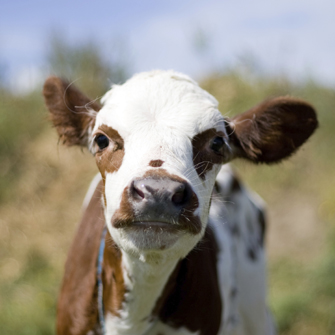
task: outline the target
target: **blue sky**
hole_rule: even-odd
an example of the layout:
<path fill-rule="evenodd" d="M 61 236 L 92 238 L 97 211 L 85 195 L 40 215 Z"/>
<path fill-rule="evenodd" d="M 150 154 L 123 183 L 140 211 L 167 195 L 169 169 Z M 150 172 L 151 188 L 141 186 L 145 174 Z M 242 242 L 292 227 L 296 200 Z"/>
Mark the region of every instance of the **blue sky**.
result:
<path fill-rule="evenodd" d="M 265 73 L 287 73 L 290 77 L 299 79 L 311 76 L 322 82 L 331 85 L 335 84 L 335 2 L 331 0 L 283 0 L 279 1 L 259 0 L 130 0 L 117 1 L 111 0 L 80 1 L 76 0 L 0 0 L 0 65 L 6 69 L 7 76 L 12 86 L 27 88 L 46 74 L 40 70 L 45 58 L 50 32 L 56 30 L 63 34 L 68 41 L 75 43 L 88 39 L 94 40 L 108 56 L 113 53 L 114 41 L 122 41 L 128 62 L 131 66 L 131 73 L 158 68 L 179 70 L 199 79 L 214 69 L 223 69 L 239 62 L 246 55 L 253 55 Z M 196 36 L 200 35 L 205 37 L 207 48 L 199 53 L 196 48 Z"/>

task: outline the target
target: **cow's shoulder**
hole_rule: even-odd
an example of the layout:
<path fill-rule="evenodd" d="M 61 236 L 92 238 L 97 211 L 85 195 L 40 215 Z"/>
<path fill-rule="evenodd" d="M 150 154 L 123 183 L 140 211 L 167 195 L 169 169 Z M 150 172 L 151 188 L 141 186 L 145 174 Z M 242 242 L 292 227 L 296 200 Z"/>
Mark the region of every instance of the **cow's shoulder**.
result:
<path fill-rule="evenodd" d="M 94 329 L 97 321 L 97 314 L 96 265 L 101 235 L 104 227 L 104 216 L 102 202 L 101 198 L 103 185 L 102 181 L 96 178 L 92 183 L 86 198 L 85 198 L 82 218 L 78 227 L 73 241 L 69 251 L 65 267 L 65 271 L 57 308 L 57 334 L 86 334 L 89 330 Z"/>
<path fill-rule="evenodd" d="M 154 313 L 158 319 L 157 329 L 173 328 L 175 332 L 167 332 L 167 334 L 195 334 L 200 333 L 205 335 L 217 334 L 220 327 L 221 320 L 222 302 L 220 292 L 220 283 L 218 279 L 217 266 L 217 260 L 218 246 L 213 232 L 211 228 L 207 227 L 204 236 L 198 244 L 185 258 L 180 261 L 166 284 L 161 296 L 158 300 L 156 306 Z"/>

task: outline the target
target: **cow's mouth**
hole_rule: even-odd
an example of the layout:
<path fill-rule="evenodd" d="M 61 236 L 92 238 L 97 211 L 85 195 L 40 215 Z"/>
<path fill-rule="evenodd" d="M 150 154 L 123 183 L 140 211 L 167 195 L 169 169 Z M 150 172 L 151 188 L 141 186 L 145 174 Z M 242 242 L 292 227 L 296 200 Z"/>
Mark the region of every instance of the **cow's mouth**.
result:
<path fill-rule="evenodd" d="M 182 236 L 189 235 L 189 229 L 184 225 L 177 222 L 170 222 L 157 220 L 136 220 L 128 223 L 122 226 L 123 230 L 123 234 L 126 234 L 128 241 L 131 241 L 136 248 L 143 250 L 163 250 L 168 249 L 175 245 Z"/>
<path fill-rule="evenodd" d="M 178 232 L 185 229 L 186 228 L 181 225 L 175 224 L 175 223 L 159 221 L 134 221 L 136 222 L 132 222 L 131 226 L 132 228 L 148 230 L 160 232 L 163 231 L 172 232 Z"/>
<path fill-rule="evenodd" d="M 115 230 L 115 234 L 120 234 L 121 238 L 127 240 L 126 247 L 134 246 L 136 250 L 156 251 L 169 249 L 176 245 L 178 249 L 186 247 L 191 243 L 199 236 L 197 227 L 201 220 L 196 215 L 196 219 L 195 223 L 190 220 L 176 220 L 179 218 L 163 218 L 158 216 L 156 217 L 132 217 L 134 218 L 112 220 L 112 226 Z"/>
<path fill-rule="evenodd" d="M 194 216 L 191 218 L 184 217 L 175 219 L 173 218 L 149 218 L 137 219 L 137 218 L 122 220 L 124 219 L 120 219 L 112 220 L 112 224 L 114 228 L 121 228 L 129 230 L 142 231 L 149 232 L 155 232 L 180 233 L 187 232 L 191 234 L 198 234 L 201 229 L 201 224 L 199 216 Z"/>

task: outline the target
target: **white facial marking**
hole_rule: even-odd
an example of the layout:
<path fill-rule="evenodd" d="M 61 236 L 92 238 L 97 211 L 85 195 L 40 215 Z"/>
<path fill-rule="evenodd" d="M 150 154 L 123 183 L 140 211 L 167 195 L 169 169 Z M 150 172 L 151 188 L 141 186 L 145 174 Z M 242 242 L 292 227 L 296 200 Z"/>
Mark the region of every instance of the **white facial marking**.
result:
<path fill-rule="evenodd" d="M 107 126 L 117 131 L 124 143 L 124 154 L 121 166 L 117 171 L 105 174 L 105 196 L 106 200 L 105 213 L 106 222 L 111 236 L 122 252 L 122 261 L 127 292 L 119 316 L 107 315 L 106 321 L 107 335 L 122 334 L 126 335 L 139 334 L 156 334 L 155 330 L 168 334 L 193 334 L 185 328 L 173 329 L 158 322 L 154 323 L 150 322 L 150 315 L 171 273 L 180 259 L 184 258 L 195 246 L 204 234 L 208 219 L 210 199 L 216 175 L 221 167 L 217 164 L 206 173 L 206 178 L 200 178 L 194 166 L 192 140 L 197 135 L 209 129 L 225 132 L 223 117 L 217 109 L 217 101 L 188 77 L 171 71 L 165 72 L 155 71 L 135 76 L 123 85 L 114 87 L 101 99 L 104 105 L 97 116 L 94 132 L 101 126 Z M 130 187 L 136 178 L 140 178 L 151 169 L 154 174 L 156 169 L 148 165 L 153 160 L 163 160 L 163 168 L 167 175 L 172 175 L 188 183 L 195 194 L 199 204 L 192 214 L 199 217 L 201 222 L 201 231 L 197 234 L 192 234 L 186 231 L 173 232 L 165 231 L 159 232 L 148 229 L 138 230 L 113 227 L 112 216 L 120 210 L 125 190 Z"/>
<path fill-rule="evenodd" d="M 124 141 L 124 155 L 122 164 L 118 171 L 106 174 L 105 187 L 105 193 L 107 205 L 105 211 L 107 224 L 113 238 L 118 245 L 125 250 L 141 254 L 141 245 L 144 246 L 143 239 L 147 239 L 146 248 L 150 249 L 150 234 L 132 234 L 125 230 L 114 228 L 111 221 L 115 212 L 119 209 L 124 189 L 129 186 L 134 179 L 142 176 L 151 168 L 148 162 L 159 159 L 164 161 L 164 169 L 168 174 L 177 176 L 189 183 L 199 200 L 199 205 L 194 214 L 200 217 L 202 225 L 201 233 L 196 236 L 189 236 L 185 234 L 166 235 L 163 244 L 175 249 L 175 256 L 181 257 L 189 252 L 199 240 L 203 234 L 207 223 L 210 196 L 219 166 L 215 166 L 208 172 L 205 180 L 200 179 L 194 167 L 192 141 L 194 136 L 207 130 L 213 128 L 225 133 L 223 117 L 217 109 L 217 100 L 201 88 L 187 76 L 170 71 L 155 71 L 136 75 L 122 86 L 114 86 L 102 99 L 104 105 L 97 116 L 94 132 L 102 125 L 110 127 L 117 131 Z M 158 247 L 153 244 L 152 249 Z"/>

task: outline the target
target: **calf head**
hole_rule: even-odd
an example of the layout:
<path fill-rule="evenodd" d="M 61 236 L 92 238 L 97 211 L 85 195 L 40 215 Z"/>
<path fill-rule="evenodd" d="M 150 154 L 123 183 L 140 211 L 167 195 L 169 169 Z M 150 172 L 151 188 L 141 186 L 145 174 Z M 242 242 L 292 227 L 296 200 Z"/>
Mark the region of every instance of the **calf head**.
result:
<path fill-rule="evenodd" d="M 116 85 L 101 99 L 103 106 L 87 98 L 72 85 L 56 77 L 49 78 L 44 85 L 44 96 L 54 124 L 63 142 L 68 145 L 87 146 L 94 155 L 104 183 L 103 202 L 107 227 L 116 244 L 127 253 L 142 257 L 157 253 L 162 253 L 180 258 L 185 256 L 203 236 L 207 223 L 211 196 L 216 176 L 222 165 L 239 156 L 256 163 L 275 163 L 292 154 L 313 132 L 317 126 L 315 110 L 304 101 L 286 97 L 271 99 L 231 119 L 224 117 L 218 110 L 218 101 L 187 76 L 173 72 L 154 71 L 137 75 L 122 85 Z"/>

